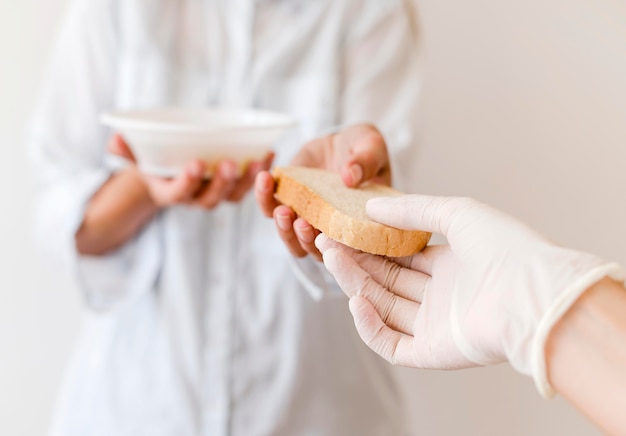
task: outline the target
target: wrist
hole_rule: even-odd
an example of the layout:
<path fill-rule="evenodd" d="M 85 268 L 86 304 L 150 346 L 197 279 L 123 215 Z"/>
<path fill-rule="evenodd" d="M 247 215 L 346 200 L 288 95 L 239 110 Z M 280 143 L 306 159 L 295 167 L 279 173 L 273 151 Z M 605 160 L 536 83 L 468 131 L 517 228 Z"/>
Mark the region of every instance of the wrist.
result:
<path fill-rule="evenodd" d="M 117 248 L 131 238 L 157 213 L 159 209 L 152 199 L 140 175 L 136 170 L 129 168 L 114 174 L 94 195 L 89 202 L 84 213 L 83 221 L 75 236 L 76 246 L 79 253 L 86 255 L 103 255 Z"/>
<path fill-rule="evenodd" d="M 624 271 L 620 266 L 614 263 L 606 263 L 597 258 L 589 257 L 587 271 L 576 275 L 574 279 L 558 290 L 555 296 L 545 310 L 536 327 L 531 345 L 530 368 L 538 390 L 544 398 L 551 398 L 556 393 L 549 380 L 546 362 L 546 346 L 549 336 L 555 326 L 586 291 L 607 277 L 620 281 L 624 280 Z"/>
<path fill-rule="evenodd" d="M 137 202 L 147 210 L 151 210 L 156 212 L 163 207 L 153 197 L 148 183 L 145 177 L 137 167 L 133 166 L 128 168 L 123 171 L 123 177 L 128 178 L 131 182 L 128 184 L 129 188 L 134 190 L 132 197 L 136 199 Z"/>
<path fill-rule="evenodd" d="M 549 380 L 556 390 L 608 433 L 621 433 L 619 425 L 623 422 L 623 406 L 626 399 L 626 374 L 623 370 L 626 365 L 626 290 L 622 284 L 606 277 L 585 291 L 556 324 L 550 333 L 546 345 L 546 357 Z"/>

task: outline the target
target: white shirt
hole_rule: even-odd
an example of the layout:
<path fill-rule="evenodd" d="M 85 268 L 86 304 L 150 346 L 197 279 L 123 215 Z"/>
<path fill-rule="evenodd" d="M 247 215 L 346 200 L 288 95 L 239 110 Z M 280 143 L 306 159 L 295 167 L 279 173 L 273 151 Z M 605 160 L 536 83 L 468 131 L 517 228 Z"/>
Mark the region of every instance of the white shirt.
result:
<path fill-rule="evenodd" d="M 356 334 L 345 299 L 321 264 L 308 259 L 294 261 L 278 238 L 272 220 L 263 217 L 250 194 L 241 204 L 225 204 L 210 212 L 180 206 L 164 210 L 134 238 L 114 253 L 99 257 L 78 256 L 73 239 L 87 202 L 114 170 L 104 150 L 112 133 L 98 123 L 98 115 L 105 110 L 170 105 L 256 107 L 287 112 L 298 118 L 299 130 L 276 146 L 278 164 L 287 164 L 303 142 L 335 126 L 361 121 L 377 123 L 388 137 L 396 185 L 405 190 L 412 186 L 411 167 L 415 152 L 414 115 L 418 90 L 415 33 L 411 26 L 410 2 L 399 0 L 76 0 L 67 18 L 32 128 L 33 153 L 39 186 L 37 227 L 44 250 L 78 280 L 88 309 L 85 326 L 65 381 L 50 434 L 59 436 L 114 435 L 397 435 L 405 432 L 401 407 L 388 364 L 365 347 Z"/>

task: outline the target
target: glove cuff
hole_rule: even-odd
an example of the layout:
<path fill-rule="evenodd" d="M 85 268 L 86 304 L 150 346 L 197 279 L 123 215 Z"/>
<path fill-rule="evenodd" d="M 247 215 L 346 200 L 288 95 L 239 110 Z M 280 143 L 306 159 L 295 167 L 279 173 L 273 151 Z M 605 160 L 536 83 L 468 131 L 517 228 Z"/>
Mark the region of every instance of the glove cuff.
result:
<path fill-rule="evenodd" d="M 533 339 L 531 355 L 531 372 L 537 388 L 540 394 L 545 398 L 551 398 L 555 395 L 555 391 L 549 382 L 547 374 L 547 368 L 545 354 L 545 345 L 551 331 L 554 326 L 586 290 L 605 277 L 609 277 L 616 281 L 623 283 L 626 278 L 626 274 L 623 268 L 617 263 L 604 264 L 592 269 L 572 283 L 553 302 L 540 321 Z"/>

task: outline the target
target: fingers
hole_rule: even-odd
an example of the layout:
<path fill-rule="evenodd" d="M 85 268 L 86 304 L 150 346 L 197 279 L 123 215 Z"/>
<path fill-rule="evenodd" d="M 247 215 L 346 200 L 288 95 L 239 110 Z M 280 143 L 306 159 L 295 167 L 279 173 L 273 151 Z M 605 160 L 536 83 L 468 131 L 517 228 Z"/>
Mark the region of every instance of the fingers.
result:
<path fill-rule="evenodd" d="M 345 184 L 350 187 L 355 187 L 368 180 L 374 180 L 380 183 L 391 184 L 391 174 L 388 151 L 384 139 L 379 131 L 373 126 L 366 123 L 345 128 L 342 132 L 317 139 L 304 145 L 300 151 L 294 158 L 290 165 L 294 165 L 321 168 L 340 173 Z"/>
<path fill-rule="evenodd" d="M 242 177 L 237 180 L 230 194 L 228 195 L 227 200 L 233 202 L 237 202 L 241 201 L 252 187 L 254 183 L 256 176 L 261 169 L 261 163 L 257 162 L 254 162 L 248 165 Z"/>
<path fill-rule="evenodd" d="M 260 171 L 256 177 L 255 184 L 255 196 L 263 214 L 268 217 L 273 217 L 275 222 L 278 233 L 283 242 L 294 257 L 304 257 L 311 254 L 316 260 L 321 261 L 322 257 L 320 252 L 315 245 L 315 239 L 319 235 L 319 231 L 311 226 L 308 222 L 301 218 L 299 218 L 293 210 L 286 206 L 282 205 L 274 198 L 275 182 L 272 176 L 265 171 Z"/>
<path fill-rule="evenodd" d="M 362 257 L 357 260 L 360 266 L 368 271 L 374 280 L 384 288 L 405 299 L 419 303 L 423 300 L 425 290 L 430 280 L 430 276 L 417 270 L 411 269 L 411 265 L 407 266 L 399 264 L 391 260 L 377 256 L 370 256 L 366 259 Z"/>
<path fill-rule="evenodd" d="M 107 149 L 110 153 L 127 159 L 133 162 L 137 162 L 133 154 L 128 145 L 124 140 L 119 134 L 115 134 L 111 139 L 108 144 Z"/>
<path fill-rule="evenodd" d="M 347 246 L 328 237 L 324 234 L 320 233 L 316 239 L 316 246 L 322 253 L 329 249 L 334 248 L 340 248 L 350 253 L 354 253 L 355 254 L 360 252 Z"/>
<path fill-rule="evenodd" d="M 385 140 L 380 132 L 373 126 L 366 124 L 349 127 L 335 137 L 336 148 L 347 148 L 347 160 L 341 164 L 341 176 L 348 187 L 355 187 L 366 181 L 374 180 L 380 183 L 391 184 L 391 172 L 388 152 Z M 343 154 L 340 149 L 336 154 L 341 157 Z"/>
<path fill-rule="evenodd" d="M 274 216 L 274 210 L 281 204 L 274 198 L 275 186 L 275 182 L 271 174 L 265 171 L 260 171 L 256 177 L 255 184 L 255 194 L 256 200 L 262 212 L 266 217 L 270 218 Z"/>
<path fill-rule="evenodd" d="M 244 175 L 240 177 L 237 165 L 232 161 L 222 161 L 218 166 L 213 177 L 209 180 L 205 179 L 206 165 L 203 161 L 198 160 L 190 162 L 178 176 L 172 179 L 144 175 L 144 179 L 152 197 L 156 204 L 163 206 L 183 203 L 209 209 L 213 209 L 223 201 L 240 201 L 252 187 L 256 176 L 260 171 L 269 169 L 275 155 L 270 152 L 263 161 L 252 162 L 248 167 Z M 120 155 L 131 152 L 120 136 L 116 134 L 109 145 L 110 152 Z"/>
<path fill-rule="evenodd" d="M 296 221 L 297 217 L 294 211 L 287 207 L 282 205 L 275 208 L 273 212 L 274 220 L 280 237 L 291 253 L 296 257 L 303 257 L 307 255 L 307 251 L 301 245 L 294 229 L 294 222 Z"/>
<path fill-rule="evenodd" d="M 367 213 L 373 219 L 384 224 L 403 229 L 412 230 L 420 230 L 444 234 L 452 244 L 455 236 L 464 226 L 464 222 L 468 211 L 481 205 L 470 198 L 450 197 L 438 197 L 419 195 L 406 195 L 398 197 L 375 198 L 368 201 L 367 206 Z"/>
<path fill-rule="evenodd" d="M 402 333 L 411 334 L 420 305 L 418 302 L 408 300 L 394 293 L 390 292 L 382 286 L 366 271 L 362 269 L 355 259 L 340 249 L 329 249 L 323 255 L 324 263 L 329 271 L 335 278 L 343 290 L 350 297 L 361 296 L 370 301 L 383 322 L 391 328 Z"/>
<path fill-rule="evenodd" d="M 238 202 L 242 200 L 251 188 L 253 186 L 256 176 L 262 167 L 262 163 L 258 162 L 253 162 L 247 166 L 246 170 L 241 178 L 237 180 L 232 190 L 228 196 L 226 200 L 233 202 Z"/>
<path fill-rule="evenodd" d="M 298 218 L 293 210 L 285 206 L 281 205 L 274 210 L 274 218 L 279 236 L 292 254 L 296 257 L 304 257 L 311 254 L 316 260 L 321 261 L 323 257 L 315 245 L 315 239 L 320 233 L 302 218 Z"/>
<path fill-rule="evenodd" d="M 248 165 L 244 174 L 237 183 L 232 192 L 228 198 L 229 201 L 237 202 L 240 201 L 255 184 L 255 180 L 259 173 L 268 171 L 272 164 L 274 157 L 274 153 L 269 153 L 264 160 L 252 162 Z M 273 185 L 269 189 L 273 194 Z"/>
<path fill-rule="evenodd" d="M 371 303 L 363 297 L 355 296 L 350 299 L 349 307 L 352 314 L 357 331 L 362 340 L 375 352 L 392 364 L 406 366 L 414 366 L 413 349 L 412 337 L 394 330 L 384 323 L 379 314 Z"/>
<path fill-rule="evenodd" d="M 422 273 L 428 277 L 432 276 L 435 264 L 439 260 L 450 255 L 450 245 L 434 245 L 432 246 L 428 246 L 423 250 L 415 255 L 401 258 L 394 258 L 393 261 L 398 264 L 404 267 L 417 272 Z"/>
<path fill-rule="evenodd" d="M 201 192 L 196 194 L 193 199 L 192 204 L 200 206 L 206 209 L 213 209 L 232 194 L 237 184 L 238 178 L 238 170 L 236 164 L 230 161 L 221 162 L 207 187 Z"/>
<path fill-rule="evenodd" d="M 201 161 L 194 161 L 189 164 L 180 175 L 173 179 L 167 179 L 149 176 L 144 177 L 154 200 L 158 205 L 165 206 L 183 203 L 204 208 L 209 210 L 214 208 L 224 201 L 240 201 L 253 185 L 256 174 L 262 169 L 271 164 L 271 157 L 263 162 L 252 162 L 243 177 L 239 177 L 238 169 L 235 163 L 231 161 L 224 161 L 219 164 L 210 181 L 205 180 L 206 165 Z"/>
<path fill-rule="evenodd" d="M 335 248 L 352 257 L 362 269 L 368 273 L 372 278 L 384 288 L 397 295 L 414 302 L 421 303 L 427 286 L 430 280 L 430 265 L 432 256 L 428 246 L 425 251 L 429 251 L 425 257 L 422 251 L 416 255 L 402 258 L 387 258 L 361 252 L 345 246 L 327 237 L 321 233 L 316 239 L 316 245 L 323 254 L 330 249 Z M 421 259 L 414 259 L 418 255 Z"/>
<path fill-rule="evenodd" d="M 167 206 L 188 201 L 192 199 L 202 184 L 205 172 L 205 164 L 200 161 L 193 161 L 187 165 L 182 173 L 173 179 L 165 179 L 158 177 L 148 176 L 144 176 L 146 184 L 155 203 L 160 206 Z"/>
<path fill-rule="evenodd" d="M 294 223 L 293 228 L 300 247 L 304 249 L 306 253 L 313 256 L 317 261 L 322 261 L 322 255 L 315 245 L 315 241 L 320 232 L 309 224 L 307 221 L 301 218 L 297 218 Z"/>

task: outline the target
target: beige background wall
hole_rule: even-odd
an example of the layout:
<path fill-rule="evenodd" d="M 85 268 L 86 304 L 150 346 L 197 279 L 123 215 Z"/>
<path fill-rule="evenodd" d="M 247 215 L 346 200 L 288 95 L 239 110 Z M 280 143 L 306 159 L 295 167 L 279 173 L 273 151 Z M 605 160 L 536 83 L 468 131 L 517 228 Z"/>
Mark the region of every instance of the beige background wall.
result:
<path fill-rule="evenodd" d="M 449 195 L 471 195 L 521 217 L 561 243 L 598 253 L 626 264 L 626 207 L 624 201 L 626 190 L 626 45 L 626 5 L 620 0 L 530 0 L 523 2 L 499 2 L 495 0 L 419 0 L 427 57 L 423 112 L 424 137 L 418 169 L 422 180 L 416 191 Z M 0 0 L 0 251 L 0 435 L 41 435 L 47 426 L 54 396 L 80 322 L 78 294 L 66 279 L 40 262 L 30 240 L 29 218 L 32 194 L 22 129 L 33 102 L 50 45 L 67 0 Z M 453 373 L 401 371 L 414 422 L 420 434 L 510 435 L 597 434 L 596 430 L 560 399 L 548 402 L 539 399 L 530 381 L 504 365 Z"/>
<path fill-rule="evenodd" d="M 10 436 L 28 436 L 43 435 L 49 419 L 52 403 L 79 324 L 79 307 L 78 294 L 59 274 L 42 264 L 30 240 L 30 219 L 32 188 L 28 172 L 28 161 L 23 136 L 24 124 L 31 109 L 51 40 L 59 23 L 60 10 L 65 6 L 66 0 L 0 0 L 0 298 L 0 434 Z"/>

